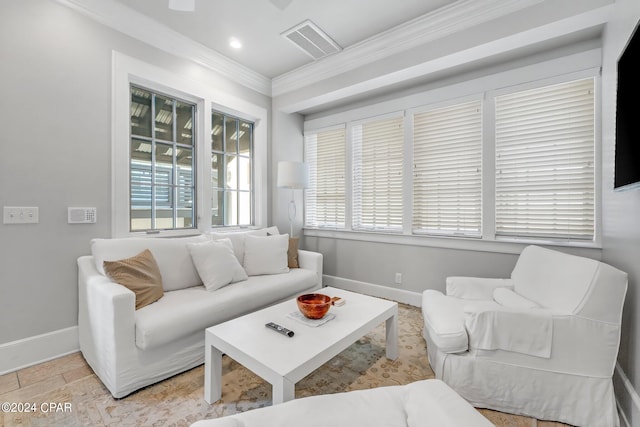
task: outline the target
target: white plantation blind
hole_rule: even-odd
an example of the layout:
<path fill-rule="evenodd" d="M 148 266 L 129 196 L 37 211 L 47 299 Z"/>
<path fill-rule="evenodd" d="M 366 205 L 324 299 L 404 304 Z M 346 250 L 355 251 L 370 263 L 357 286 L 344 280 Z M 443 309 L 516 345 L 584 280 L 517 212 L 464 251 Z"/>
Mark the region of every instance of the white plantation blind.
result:
<path fill-rule="evenodd" d="M 594 239 L 594 208 L 595 204 L 594 173 L 594 78 L 585 79 L 496 97 L 496 235 L 580 239 Z"/>
<path fill-rule="evenodd" d="M 353 214 L 352 225 L 353 229 L 388 231 L 402 231 L 403 203 L 402 181 L 403 177 L 403 143 L 404 139 L 403 116 L 363 123 L 352 126 L 353 168 Z"/>
<path fill-rule="evenodd" d="M 305 225 L 315 227 L 345 228 L 345 162 L 346 158 L 345 127 L 305 135 L 305 158 L 309 171 L 309 184 L 305 192 Z"/>
<path fill-rule="evenodd" d="M 413 148 L 413 232 L 418 233 L 473 236 L 481 236 L 482 206 L 482 125 L 481 100 L 473 101 L 414 114 Z"/>

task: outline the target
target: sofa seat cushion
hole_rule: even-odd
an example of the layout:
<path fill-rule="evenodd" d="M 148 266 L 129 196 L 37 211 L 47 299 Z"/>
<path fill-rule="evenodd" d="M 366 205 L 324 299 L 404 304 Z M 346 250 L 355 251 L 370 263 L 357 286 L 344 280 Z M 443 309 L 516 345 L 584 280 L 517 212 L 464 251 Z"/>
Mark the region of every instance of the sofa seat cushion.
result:
<path fill-rule="evenodd" d="M 464 306 L 470 302 L 460 299 L 446 296 L 440 292 L 435 290 L 424 290 L 422 300 L 422 309 L 426 331 L 439 350 L 445 353 L 454 353 L 463 352 L 468 349 L 468 338 L 464 322 Z"/>
<path fill-rule="evenodd" d="M 203 285 L 165 293 L 161 299 L 135 312 L 136 329 L 136 346 L 143 350 L 149 350 L 199 331 L 204 332 L 206 328 L 280 301 L 296 293 L 311 289 L 317 282 L 316 274 L 312 271 L 304 269 L 296 269 L 284 274 L 248 277 L 248 280 L 228 285 L 213 292 L 208 292 Z"/>

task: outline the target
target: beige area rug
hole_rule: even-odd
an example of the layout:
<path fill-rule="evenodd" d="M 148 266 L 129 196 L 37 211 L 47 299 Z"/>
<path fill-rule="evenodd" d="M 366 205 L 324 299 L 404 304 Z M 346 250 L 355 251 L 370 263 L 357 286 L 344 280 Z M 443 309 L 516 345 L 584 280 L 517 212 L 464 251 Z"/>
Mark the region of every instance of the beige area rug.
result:
<path fill-rule="evenodd" d="M 198 420 L 217 417 L 271 405 L 271 386 L 260 378 L 225 355 L 223 359 L 223 375 L 222 400 L 209 406 L 204 400 L 204 366 L 199 367 L 138 391 L 122 399 L 114 399 L 93 373 L 51 391 L 28 398 L 39 406 L 44 402 L 71 403 L 71 411 L 55 413 L 9 414 L 0 415 L 0 425 L 12 426 L 187 426 Z M 420 309 L 403 305 L 399 305 L 399 358 L 393 362 L 385 358 L 385 332 L 384 323 L 296 385 L 296 398 L 301 397 L 392 385 L 399 385 L 434 377 L 433 373 L 428 364 L 424 339 L 421 335 L 423 325 Z"/>

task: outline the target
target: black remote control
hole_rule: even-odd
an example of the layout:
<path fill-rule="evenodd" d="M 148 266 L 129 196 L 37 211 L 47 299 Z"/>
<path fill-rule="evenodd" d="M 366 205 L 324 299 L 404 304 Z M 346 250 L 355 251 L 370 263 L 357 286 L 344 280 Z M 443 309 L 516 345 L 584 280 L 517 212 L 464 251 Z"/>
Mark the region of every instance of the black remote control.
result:
<path fill-rule="evenodd" d="M 289 337 L 293 337 L 294 336 L 294 332 L 275 323 L 271 322 L 268 323 L 264 326 Z"/>

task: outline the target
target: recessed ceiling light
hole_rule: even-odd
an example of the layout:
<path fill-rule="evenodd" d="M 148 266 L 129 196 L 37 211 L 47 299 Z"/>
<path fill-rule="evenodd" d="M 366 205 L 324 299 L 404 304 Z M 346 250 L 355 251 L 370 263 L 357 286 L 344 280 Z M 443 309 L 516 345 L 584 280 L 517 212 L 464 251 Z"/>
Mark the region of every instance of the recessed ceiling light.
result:
<path fill-rule="evenodd" d="M 234 37 L 232 37 L 231 39 L 230 37 L 229 44 L 230 46 L 235 49 L 239 49 L 242 48 L 242 43 L 238 38 Z"/>

